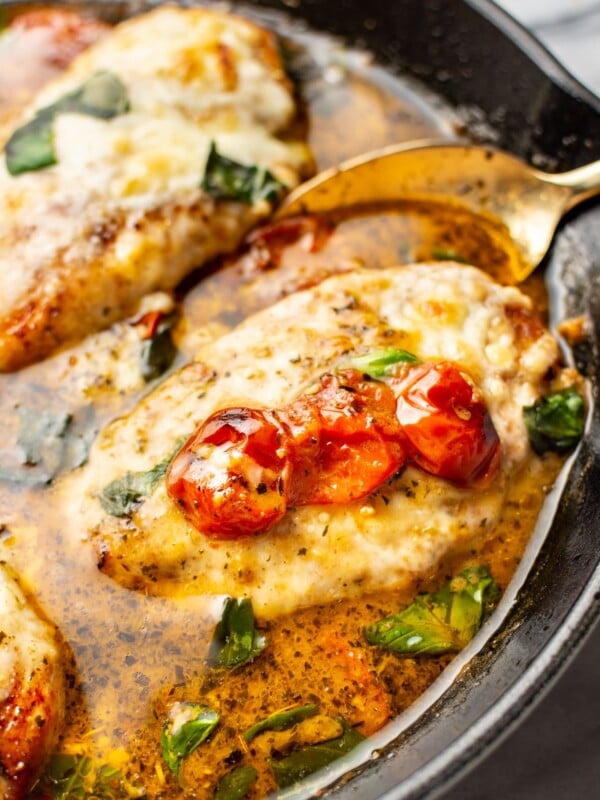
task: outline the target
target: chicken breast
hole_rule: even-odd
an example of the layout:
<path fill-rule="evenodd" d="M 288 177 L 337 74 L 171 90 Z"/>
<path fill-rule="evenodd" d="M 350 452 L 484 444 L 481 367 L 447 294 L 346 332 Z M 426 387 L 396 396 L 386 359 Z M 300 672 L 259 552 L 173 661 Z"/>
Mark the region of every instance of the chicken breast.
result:
<path fill-rule="evenodd" d="M 57 742 L 63 719 L 65 703 L 63 663 L 57 633 L 53 626 L 41 619 L 28 602 L 23 592 L 7 567 L 0 563 L 0 796 L 5 800 L 18 800 L 25 797 Z"/>
<path fill-rule="evenodd" d="M 271 201 L 278 191 L 296 184 L 311 160 L 304 144 L 280 137 L 296 114 L 295 101 L 272 34 L 241 18 L 208 10 L 165 7 L 123 23 L 75 59 L 61 77 L 51 82 L 24 111 L 20 128 L 0 132 L 5 151 L 0 163 L 0 371 L 11 371 L 48 355 L 63 343 L 75 340 L 133 312 L 140 298 L 154 289 L 171 289 L 193 268 L 237 245 L 246 231 L 271 209 Z M 227 191 L 217 191 L 205 177 L 210 153 Z M 258 191 L 249 191 L 245 179 L 257 181 Z"/>
<path fill-rule="evenodd" d="M 489 536 L 501 515 L 508 480 L 532 457 L 521 410 L 541 393 L 547 371 L 558 359 L 557 343 L 529 315 L 530 301 L 515 288 L 499 286 L 475 268 L 445 264 L 407 266 L 378 271 L 360 271 L 330 278 L 315 288 L 294 294 L 243 322 L 237 329 L 201 349 L 196 360 L 165 381 L 128 416 L 114 422 L 102 433 L 76 486 L 65 487 L 65 501 L 73 535 L 88 534 L 96 548 L 102 569 L 124 585 L 152 592 L 191 592 L 251 597 L 258 615 L 269 618 L 301 607 L 402 585 L 433 568 L 445 554 Z M 410 466 L 366 499 L 341 505 L 309 505 L 290 509 L 269 531 L 228 542 L 208 538 L 188 523 L 167 492 L 159 465 L 215 410 L 231 407 L 276 408 L 290 402 L 327 371 L 343 363 L 349 356 L 392 347 L 406 349 L 424 360 L 452 360 L 468 371 L 484 398 L 501 443 L 501 466 L 486 489 L 463 488 Z M 128 513 L 115 517 L 102 508 L 102 493 L 112 481 L 132 491 L 146 475 L 148 482 Z"/>

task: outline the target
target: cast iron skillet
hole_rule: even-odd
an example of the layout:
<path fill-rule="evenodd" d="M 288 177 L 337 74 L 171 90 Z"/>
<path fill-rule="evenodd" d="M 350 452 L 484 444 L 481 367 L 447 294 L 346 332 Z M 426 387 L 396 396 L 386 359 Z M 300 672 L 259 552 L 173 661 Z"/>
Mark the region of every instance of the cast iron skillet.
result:
<path fill-rule="evenodd" d="M 589 337 L 572 355 L 579 369 L 589 378 L 591 411 L 587 435 L 572 460 L 570 473 L 554 491 L 563 493 L 553 519 L 542 518 L 509 590 L 485 629 L 409 711 L 393 722 L 357 752 L 349 773 L 347 762 L 327 778 L 325 795 L 341 800 L 385 798 L 396 800 L 433 797 L 463 773 L 521 717 L 550 685 L 591 628 L 600 611 L 600 417 L 597 399 L 600 369 L 600 204 L 592 203 L 578 209 L 563 223 L 545 266 L 552 303 L 552 320 L 585 313 L 592 322 Z M 486 139 L 550 171 L 569 169 L 600 157 L 600 101 L 568 75 L 534 39 L 488 0 L 254 0 L 253 5 L 278 10 L 372 51 L 387 69 L 416 78 L 453 106 L 463 110 L 468 134 L 476 140 Z M 151 7 L 151 2 L 96 2 L 110 19 Z M 325 787 L 317 778 L 308 793 Z"/>
<path fill-rule="evenodd" d="M 341 779 L 330 794 L 343 800 L 377 798 L 404 800 L 434 797 L 477 761 L 545 692 L 588 633 L 600 611 L 600 416 L 597 400 L 600 372 L 600 205 L 593 202 L 564 222 L 545 265 L 552 303 L 553 322 L 570 315 L 586 314 L 593 324 L 587 342 L 573 354 L 578 367 L 590 380 L 590 399 L 595 402 L 587 435 L 576 455 L 553 521 L 543 518 L 496 619 L 497 630 L 485 642 L 475 641 L 418 703 L 383 734 L 379 758 L 358 769 L 351 780 Z M 290 12 L 307 20 L 309 24 L 365 45 L 390 69 L 416 77 L 456 107 L 480 110 L 492 129 L 494 143 L 550 171 L 567 169 L 600 158 L 600 101 L 570 77 L 541 46 L 500 9 L 485 0 L 337 0 L 306 0 Z M 279 2 L 264 0 L 256 4 L 281 8 Z M 471 132 L 477 139 L 482 128 L 478 125 Z"/>

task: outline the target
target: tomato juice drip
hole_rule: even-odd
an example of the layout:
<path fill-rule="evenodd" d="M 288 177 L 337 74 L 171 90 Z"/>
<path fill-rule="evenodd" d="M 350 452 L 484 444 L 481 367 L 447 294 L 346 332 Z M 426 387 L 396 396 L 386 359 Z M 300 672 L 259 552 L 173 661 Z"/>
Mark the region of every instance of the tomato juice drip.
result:
<path fill-rule="evenodd" d="M 221 539 L 236 539 L 268 530 L 284 516 L 288 507 L 315 504 L 344 504 L 366 497 L 411 461 L 425 471 L 466 487 L 486 486 L 493 477 L 500 461 L 500 441 L 484 402 L 468 376 L 450 361 L 403 365 L 398 375 L 378 381 L 352 367 L 323 375 L 316 386 L 281 409 L 228 408 L 215 412 L 197 429 L 171 463 L 166 477 L 168 493 L 189 521 L 206 536 Z"/>

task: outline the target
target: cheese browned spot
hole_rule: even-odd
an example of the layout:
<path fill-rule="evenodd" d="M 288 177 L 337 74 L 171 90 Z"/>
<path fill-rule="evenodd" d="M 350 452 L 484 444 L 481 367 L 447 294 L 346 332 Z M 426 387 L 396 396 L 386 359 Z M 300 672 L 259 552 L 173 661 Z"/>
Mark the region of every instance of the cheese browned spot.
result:
<path fill-rule="evenodd" d="M 416 574 L 428 574 L 444 555 L 491 535 L 501 515 L 508 481 L 532 458 L 521 410 L 544 390 L 544 376 L 558 358 L 558 346 L 549 333 L 541 330 L 538 338 L 523 341 L 513 323 L 518 308 L 520 321 L 530 313 L 530 301 L 515 288 L 499 286 L 475 268 L 448 264 L 424 264 L 377 271 L 361 271 L 331 278 L 316 287 L 293 295 L 248 319 L 232 332 L 200 349 L 197 360 L 165 381 L 130 414 L 109 426 L 98 441 L 82 477 L 83 487 L 67 488 L 68 499 L 84 497 L 85 526 L 97 549 L 104 570 L 126 585 L 154 592 L 189 590 L 251 597 L 258 614 L 271 617 L 300 607 L 407 584 Z M 492 483 L 485 489 L 463 489 L 411 467 L 365 500 L 347 505 L 313 505 L 290 510 L 269 532 L 234 542 L 211 542 L 186 522 L 159 479 L 152 491 L 127 517 L 106 515 L 98 499 L 102 488 L 125 473 L 149 470 L 170 454 L 177 443 L 217 409 L 245 405 L 270 408 L 286 404 L 324 373 L 355 354 L 390 347 L 404 348 L 425 360 L 451 360 L 463 367 L 479 387 L 501 441 L 501 465 Z"/>
<path fill-rule="evenodd" d="M 49 84 L 22 113 L 21 125 L 99 72 L 108 71 L 119 79 L 127 92 L 129 110 L 108 120 L 76 113 L 60 113 L 53 120 L 55 166 L 11 176 L 2 157 L 0 165 L 0 371 L 9 371 L 45 356 L 63 343 L 79 338 L 133 312 L 139 299 L 152 290 L 173 288 L 186 273 L 217 254 L 234 249 L 250 226 L 271 210 L 266 200 L 249 203 L 217 201 L 199 187 L 212 141 L 220 154 L 243 164 L 266 168 L 287 187 L 296 184 L 310 161 L 306 146 L 280 137 L 297 112 L 291 86 L 284 72 L 272 34 L 238 17 L 203 9 L 165 7 L 125 22 L 74 60 L 62 76 Z M 0 142 L 5 142 L 13 130 L 0 131 Z"/>
<path fill-rule="evenodd" d="M 18 800 L 25 797 L 56 743 L 63 720 L 65 700 L 62 657 L 56 631 L 50 624 L 42 620 L 29 604 L 21 589 L 7 568 L 0 562 L 0 796 L 5 800 Z"/>

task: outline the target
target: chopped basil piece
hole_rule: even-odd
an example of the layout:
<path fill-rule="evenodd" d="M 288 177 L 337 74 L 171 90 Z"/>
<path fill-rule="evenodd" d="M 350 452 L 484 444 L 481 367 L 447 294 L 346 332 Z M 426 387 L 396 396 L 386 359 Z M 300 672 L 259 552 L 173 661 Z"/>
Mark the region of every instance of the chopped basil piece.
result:
<path fill-rule="evenodd" d="M 317 705 L 311 704 L 306 705 L 282 711 L 275 713 L 253 725 L 242 734 L 244 739 L 247 743 L 251 742 L 256 736 L 265 731 L 272 730 L 281 731 L 292 727 L 300 722 L 317 714 L 319 709 Z"/>
<path fill-rule="evenodd" d="M 201 188 L 216 199 L 234 201 L 249 204 L 262 200 L 273 202 L 277 201 L 282 193 L 286 188 L 269 170 L 255 165 L 250 166 L 242 164 L 219 154 L 214 143 L 212 141 L 203 178 L 201 182 Z"/>
<path fill-rule="evenodd" d="M 5 146 L 6 168 L 11 175 L 18 175 L 25 172 L 38 170 L 57 163 L 53 137 L 53 125 L 55 117 L 61 113 L 77 113 L 107 119 L 124 113 L 130 108 L 126 88 L 117 76 L 105 71 L 94 75 L 78 89 L 65 95 L 53 104 L 36 112 L 32 120 L 15 130 Z"/>
<path fill-rule="evenodd" d="M 466 569 L 437 592 L 417 597 L 409 606 L 399 613 L 380 620 L 365 628 L 365 637 L 369 643 L 399 654 L 439 655 L 450 652 L 457 652 L 467 645 L 496 605 L 499 597 L 499 589 L 486 567 L 478 566 Z"/>
<path fill-rule="evenodd" d="M 447 261 L 454 261 L 460 263 L 468 263 L 468 260 L 463 256 L 457 252 L 453 250 L 440 247 L 435 247 L 432 251 L 432 256 L 438 260 Z"/>
<path fill-rule="evenodd" d="M 54 149 L 53 132 L 54 114 L 49 108 L 41 111 L 29 122 L 17 129 L 9 139 L 5 146 L 6 167 L 9 173 L 14 176 L 25 172 L 38 170 L 53 165 L 57 163 Z"/>
<path fill-rule="evenodd" d="M 219 715 L 208 707 L 193 703 L 185 702 L 178 702 L 171 707 L 168 717 L 163 726 L 161 734 L 161 746 L 164 759 L 169 768 L 175 775 L 179 776 L 183 760 L 188 756 L 203 742 L 209 737 L 219 722 Z"/>
<path fill-rule="evenodd" d="M 211 646 L 211 650 L 219 665 L 231 669 L 254 659 L 264 648 L 266 644 L 266 639 L 256 631 L 251 600 L 246 598 L 240 599 L 228 598 L 225 603 L 221 619 L 216 627 Z"/>
<path fill-rule="evenodd" d="M 126 113 L 129 109 L 129 101 L 126 88 L 118 76 L 106 71 L 101 71 L 94 75 L 77 90 L 66 95 L 53 106 L 56 112 L 65 112 L 78 113 L 103 119 L 109 119 Z"/>
<path fill-rule="evenodd" d="M 140 352 L 140 364 L 142 376 L 146 382 L 159 378 L 172 364 L 177 354 L 177 349 L 172 338 L 173 318 L 166 318 L 160 322 L 153 336 L 143 341 Z"/>
<path fill-rule="evenodd" d="M 92 758 L 86 756 L 67 754 L 55 754 L 51 758 L 41 784 L 43 791 L 47 791 L 54 800 L 83 800 L 83 798 L 95 798 L 95 800 L 114 800 L 121 797 L 141 797 L 146 795 L 142 787 L 129 785 L 124 779 L 119 769 L 107 764 L 97 765 Z"/>
<path fill-rule="evenodd" d="M 112 516 L 119 517 L 127 516 L 139 506 L 145 497 L 149 496 L 158 482 L 166 472 L 171 459 L 166 459 L 147 472 L 128 472 L 111 482 L 99 493 L 98 497 L 104 511 Z"/>
<path fill-rule="evenodd" d="M 573 386 L 544 396 L 534 404 L 523 409 L 525 423 L 531 444 L 536 453 L 541 455 L 548 451 L 565 452 L 573 448 L 579 442 L 584 430 L 584 404 L 582 396 Z"/>
<path fill-rule="evenodd" d="M 19 407 L 18 412 L 20 423 L 20 430 L 17 442 L 22 453 L 23 463 L 32 466 L 45 464 L 47 473 L 54 475 L 60 466 L 64 444 L 64 438 L 72 419 L 71 415 L 66 413 L 51 413 L 25 407 Z"/>
<path fill-rule="evenodd" d="M 170 455 L 148 471 L 128 472 L 122 476 L 115 479 L 102 489 L 98 496 L 101 505 L 105 512 L 113 516 L 122 517 L 129 515 L 150 495 L 160 480 L 164 477 L 171 462 L 180 449 L 185 439 L 179 441 Z"/>
<path fill-rule="evenodd" d="M 214 800 L 242 800 L 247 794 L 250 788 L 256 780 L 258 776 L 256 769 L 250 765 L 242 765 L 235 768 L 223 776 L 219 782 L 214 795 Z"/>
<path fill-rule="evenodd" d="M 91 406 L 82 409 L 74 416 L 65 412 L 55 412 L 22 406 L 18 406 L 17 411 L 19 420 L 18 433 L 16 437 L 17 446 L 7 459 L 0 466 L 0 481 L 6 481 L 17 484 L 36 486 L 49 484 L 57 475 L 76 468 L 86 462 L 91 443 L 96 434 L 93 409 Z"/>
<path fill-rule="evenodd" d="M 364 355 L 352 357 L 349 362 L 349 365 L 374 378 L 384 377 L 395 364 L 403 362 L 406 363 L 416 363 L 420 360 L 414 354 L 402 349 L 388 349 L 386 350 L 374 351 Z"/>
<path fill-rule="evenodd" d="M 269 759 L 269 765 L 279 788 L 286 788 L 315 772 L 327 766 L 342 756 L 348 753 L 365 739 L 362 735 L 343 720 L 339 720 L 343 727 L 343 732 L 340 737 L 294 751 L 289 755 L 280 759 Z"/>

